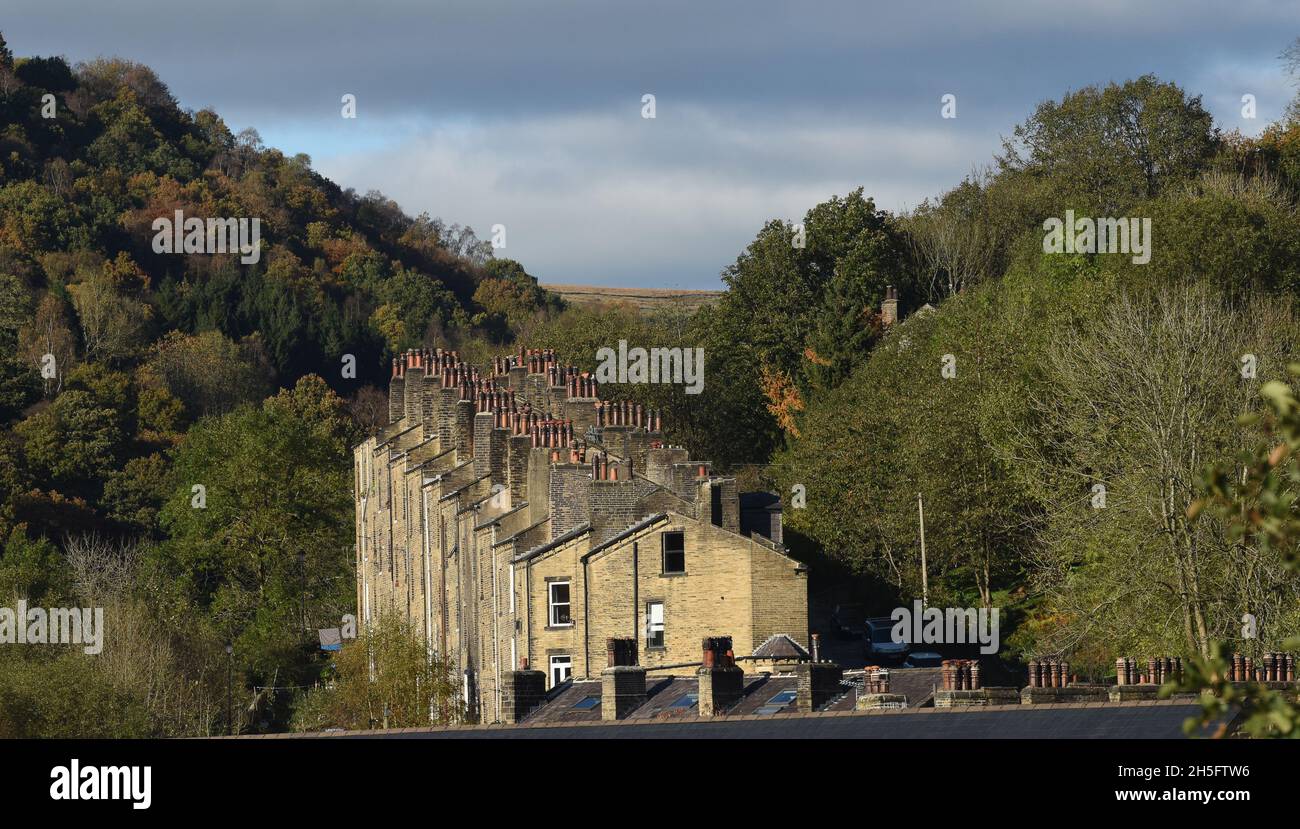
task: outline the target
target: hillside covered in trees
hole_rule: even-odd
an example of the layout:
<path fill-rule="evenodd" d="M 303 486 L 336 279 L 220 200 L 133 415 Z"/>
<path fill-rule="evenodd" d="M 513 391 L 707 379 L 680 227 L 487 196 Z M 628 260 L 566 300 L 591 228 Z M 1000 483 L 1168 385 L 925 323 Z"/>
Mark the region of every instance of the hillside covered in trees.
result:
<path fill-rule="evenodd" d="M 1238 458 L 1266 438 L 1236 421 L 1263 408 L 1260 392 L 1269 380 L 1284 380 L 1298 353 L 1300 127 L 1295 107 L 1255 138 L 1219 131 L 1197 97 L 1149 75 L 1122 84 L 1088 87 L 1042 104 L 1011 132 L 992 165 L 910 214 L 857 221 L 866 242 L 805 266 L 781 241 L 791 230 L 775 222 L 759 236 L 728 275 L 731 289 L 719 308 L 719 328 L 749 331 L 732 341 L 753 343 L 770 413 L 783 432 L 768 472 L 785 494 L 797 483 L 807 487 L 807 508 L 786 510 L 787 542 L 869 577 L 865 590 L 879 611 L 922 595 L 917 500 L 924 496 L 930 602 L 942 606 L 997 606 L 1010 613 L 1008 658 L 1063 655 L 1082 671 L 1102 678 L 1118 654 L 1142 653 L 1207 654 L 1217 640 L 1247 654 L 1276 648 L 1300 630 L 1300 581 L 1275 549 L 1242 537 L 1221 516 L 1195 515 L 1209 468 L 1243 469 Z M 1150 261 L 1129 252 L 1045 253 L 1046 219 L 1080 217 L 1150 219 Z M 898 283 L 909 317 L 885 330 L 872 318 L 886 282 Z M 817 238 L 818 214 L 842 204 L 834 199 L 808 213 L 809 251 Z M 777 303 L 793 287 L 777 273 L 809 274 L 794 286 L 796 302 Z M 745 324 L 746 309 L 762 304 L 772 311 Z M 1242 635 L 1245 613 L 1257 621 L 1254 639 Z M 892 257 L 861 265 L 862 249 Z"/>
<path fill-rule="evenodd" d="M 412 218 L 384 196 L 343 190 L 311 169 L 310 159 L 266 148 L 252 129 L 234 135 L 214 111 L 184 111 L 150 69 L 128 61 L 102 59 L 73 67 L 59 57 L 16 57 L 0 37 L 0 563 L 0 596 L 25 596 L 32 606 L 104 606 L 110 639 L 99 659 L 42 647 L 0 650 L 0 734 L 208 734 L 223 717 L 228 642 L 242 687 L 256 696 L 240 720 L 269 727 L 283 718 L 291 695 L 257 687 L 294 688 L 315 680 L 321 667 L 311 628 L 332 626 L 353 609 L 350 447 L 364 431 L 386 423 L 387 360 L 393 352 L 427 343 L 477 353 L 512 342 L 518 330 L 563 307 L 514 261 L 497 259 L 472 230 L 423 215 Z M 153 221 L 176 213 L 202 217 L 259 217 L 261 239 L 256 263 L 244 264 L 239 252 L 188 255 L 155 252 Z"/>

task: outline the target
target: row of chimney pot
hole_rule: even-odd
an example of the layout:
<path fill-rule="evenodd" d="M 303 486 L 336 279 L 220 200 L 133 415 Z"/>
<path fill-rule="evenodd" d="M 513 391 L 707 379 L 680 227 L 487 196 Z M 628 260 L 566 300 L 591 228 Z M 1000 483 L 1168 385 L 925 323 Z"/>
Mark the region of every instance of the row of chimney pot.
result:
<path fill-rule="evenodd" d="M 567 382 L 568 388 L 568 397 L 573 398 L 598 398 L 598 382 L 588 371 L 577 375 L 570 375 Z"/>
<path fill-rule="evenodd" d="M 571 421 L 547 420 L 532 425 L 528 432 L 533 447 L 564 448 L 572 447 L 574 440 L 574 433 Z"/>
<path fill-rule="evenodd" d="M 1294 682 L 1296 678 L 1296 658 L 1293 654 L 1276 652 L 1267 652 L 1259 660 L 1235 652 L 1229 664 L 1229 681 L 1238 682 L 1256 681 L 1261 682 Z"/>
<path fill-rule="evenodd" d="M 494 357 L 492 363 L 494 375 L 499 376 L 506 375 L 514 368 L 527 366 L 528 373 L 535 374 L 543 373 L 542 367 L 550 365 L 556 361 L 554 349 L 521 349 L 520 354 Z"/>
<path fill-rule="evenodd" d="M 411 349 L 392 359 L 393 377 L 402 378 L 409 369 L 422 369 L 427 377 L 436 373 L 443 374 L 445 385 L 459 385 L 469 371 L 478 380 L 479 372 L 461 360 L 458 351 L 438 349 Z M 579 376 L 575 366 L 559 367 L 555 353 L 552 349 L 539 350 L 534 349 L 516 356 L 494 357 L 492 363 L 494 376 L 506 375 L 512 367 L 527 364 L 529 373 L 549 375 L 552 385 L 564 385 L 574 376 L 591 377 L 587 372 Z M 444 372 L 453 371 L 450 382 Z"/>
<path fill-rule="evenodd" d="M 427 377 L 438 373 L 443 388 L 460 388 L 462 400 L 475 401 L 477 411 L 496 411 L 514 406 L 515 389 L 502 389 L 480 375 L 479 370 L 461 361 L 456 351 L 409 350 L 392 361 L 394 378 L 404 378 L 407 369 L 422 369 Z M 596 426 L 635 426 L 654 432 L 662 432 L 662 412 L 630 401 L 596 401 Z M 567 385 L 570 398 L 598 398 L 599 384 L 589 372 L 578 373 L 573 366 L 563 370 L 551 365 L 551 386 Z M 515 360 L 526 360 L 540 367 L 555 360 L 554 351 L 531 350 L 525 355 L 494 358 L 494 373 L 503 374 Z"/>
<path fill-rule="evenodd" d="M 519 354 L 504 355 L 493 358 L 493 370 L 495 375 L 504 375 L 514 368 L 526 366 L 529 373 L 536 374 L 544 373 L 544 368 L 557 362 L 556 350 L 549 348 L 542 349 L 534 348 L 532 349 L 520 349 Z"/>
<path fill-rule="evenodd" d="M 889 669 L 879 666 L 867 666 L 864 670 L 864 694 L 890 694 L 890 674 Z"/>
<path fill-rule="evenodd" d="M 1068 686 L 1072 678 L 1069 673 L 1069 661 L 1050 659 L 1031 660 L 1029 664 L 1029 687 L 1045 687 L 1060 688 Z"/>
<path fill-rule="evenodd" d="M 393 378 L 404 378 L 407 369 L 420 369 L 428 377 L 439 371 L 442 388 L 459 388 L 461 400 L 474 401 L 476 412 L 494 412 L 494 427 L 510 429 L 512 434 L 530 436 L 534 447 L 571 448 L 575 445 L 572 421 L 541 417 L 526 404 L 521 407 L 517 403 L 515 389 L 497 387 L 492 381 L 481 378 L 478 370 L 461 361 L 457 351 L 418 349 L 408 351 L 393 359 Z M 629 401 L 596 401 L 596 426 L 635 426 L 655 433 L 662 431 L 662 413 Z M 550 349 L 534 349 L 515 355 L 494 358 L 493 367 L 496 374 L 505 374 L 512 366 L 528 363 L 530 370 L 547 368 L 555 381 L 555 352 Z M 567 381 L 570 397 L 597 397 L 598 384 L 592 375 L 570 366 L 560 371 Z M 606 466 L 597 474 L 599 480 L 618 480 L 617 468 Z M 582 462 L 580 455 L 570 453 L 569 462 Z M 563 454 L 553 454 L 553 460 L 563 460 Z"/>
<path fill-rule="evenodd" d="M 454 366 L 444 367 L 439 375 L 442 388 L 458 388 L 464 390 L 473 387 L 473 391 L 486 387 L 481 381 L 478 370 L 465 364 L 459 364 Z M 462 393 L 462 399 L 471 399 L 467 394 Z"/>
<path fill-rule="evenodd" d="M 479 391 L 475 399 L 475 412 L 482 412 L 486 411 L 493 412 L 512 411 L 515 407 L 514 391 L 509 389 L 499 389 L 490 391 Z"/>
<path fill-rule="evenodd" d="M 596 401 L 596 427 L 621 426 L 630 426 L 644 428 L 650 432 L 658 432 L 662 430 L 662 419 L 660 411 L 644 408 L 642 404 L 625 401 Z"/>
<path fill-rule="evenodd" d="M 1235 682 L 1257 681 L 1264 682 L 1294 682 L 1296 662 L 1295 655 L 1278 652 L 1268 652 L 1258 659 L 1235 652 L 1229 661 L 1228 680 Z M 1117 684 L 1162 684 L 1169 680 L 1181 677 L 1183 670 L 1182 657 L 1150 657 L 1145 662 L 1131 657 L 1121 657 L 1116 659 Z"/>
<path fill-rule="evenodd" d="M 1116 661 L 1117 685 L 1146 684 L 1162 684 L 1166 681 L 1181 676 L 1183 672 L 1183 663 L 1181 657 L 1150 657 L 1144 662 L 1132 657 L 1118 657 Z"/>
<path fill-rule="evenodd" d="M 978 660 L 959 659 L 941 661 L 941 676 L 944 690 L 981 690 L 981 668 Z"/>
<path fill-rule="evenodd" d="M 427 377 L 436 371 L 440 372 L 458 367 L 466 366 L 460 360 L 458 352 L 454 351 L 445 351 L 440 348 L 435 350 L 425 349 L 414 349 L 406 351 L 402 355 L 392 358 L 392 377 L 397 378 L 403 378 L 407 369 L 421 369 Z"/>

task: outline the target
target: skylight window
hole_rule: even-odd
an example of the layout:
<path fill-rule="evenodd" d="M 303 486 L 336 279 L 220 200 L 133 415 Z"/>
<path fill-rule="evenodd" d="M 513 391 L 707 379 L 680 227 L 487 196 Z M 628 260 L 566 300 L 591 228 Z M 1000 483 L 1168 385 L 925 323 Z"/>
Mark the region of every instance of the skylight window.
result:
<path fill-rule="evenodd" d="M 670 709 L 685 709 L 690 708 L 696 705 L 698 700 L 698 694 L 692 693 L 686 693 L 679 698 L 667 707 Z"/>
<path fill-rule="evenodd" d="M 764 705 L 755 711 L 755 715 L 769 715 L 774 714 L 784 709 L 787 705 L 795 700 L 797 694 L 795 690 L 784 690 L 771 697 Z"/>

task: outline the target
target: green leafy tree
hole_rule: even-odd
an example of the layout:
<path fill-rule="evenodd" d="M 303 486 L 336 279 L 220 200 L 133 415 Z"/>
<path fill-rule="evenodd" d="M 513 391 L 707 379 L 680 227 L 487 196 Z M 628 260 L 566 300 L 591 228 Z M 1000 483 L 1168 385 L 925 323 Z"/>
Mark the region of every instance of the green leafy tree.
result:
<path fill-rule="evenodd" d="M 157 736 L 143 702 L 118 689 L 106 678 L 93 657 L 79 652 L 61 652 L 29 657 L 20 654 L 23 649 L 7 648 L 0 652 L 0 737 L 9 739 L 30 738 L 77 738 L 81 739 L 140 738 Z M 47 646 L 44 651 L 58 646 Z"/>
<path fill-rule="evenodd" d="M 20 524 L 9 531 L 3 547 L 3 554 L 0 558 L 0 596 L 6 601 L 13 598 L 27 598 L 34 603 L 46 599 L 62 599 L 66 594 L 66 575 L 58 548 L 46 538 L 29 538 L 26 525 Z"/>
<path fill-rule="evenodd" d="M 267 400 L 259 410 L 247 406 L 194 425 L 175 455 L 173 478 L 175 487 L 160 516 L 170 539 L 159 549 L 164 567 L 185 585 L 185 591 L 223 636 L 233 641 L 244 666 L 256 677 L 306 678 L 312 672 L 305 645 L 314 629 L 336 620 L 352 608 L 352 524 L 350 443 L 355 435 L 341 400 L 317 377 L 306 377 L 292 389 Z"/>
<path fill-rule="evenodd" d="M 1211 642 L 1232 630 L 1243 612 L 1254 612 L 1271 626 L 1285 626 L 1300 595 L 1300 583 L 1280 572 L 1272 556 L 1253 545 L 1233 544 L 1217 521 L 1189 522 L 1184 513 L 1199 495 L 1197 483 L 1205 463 L 1226 462 L 1244 447 L 1232 419 L 1247 409 L 1260 381 L 1278 376 L 1300 328 L 1291 311 L 1266 302 L 1235 310 L 1221 291 L 1196 282 L 1117 296 L 1102 313 L 1048 351 L 1044 381 L 1030 394 L 1036 425 L 1018 445 L 1026 477 L 1049 516 L 1041 533 L 1035 583 L 1048 600 L 1044 611 L 1057 621 L 1055 630 L 1042 630 L 1041 643 L 1048 652 L 1088 650 L 1103 664 L 1114 658 L 1105 647 L 1207 655 Z M 1241 376 L 1244 368 L 1257 372 L 1258 380 Z"/>
<path fill-rule="evenodd" d="M 156 343 L 147 364 L 152 377 L 156 377 L 170 397 L 182 402 L 192 418 L 225 413 L 242 404 L 259 401 L 269 389 L 268 379 L 255 362 L 256 358 L 248 344 L 236 344 L 218 331 L 205 331 L 193 336 L 173 330 Z"/>
<path fill-rule="evenodd" d="M 1290 571 L 1300 570 L 1300 469 L 1295 460 L 1300 447 L 1300 404 L 1291 381 L 1270 380 L 1259 391 L 1267 410 L 1239 417 L 1240 425 L 1253 430 L 1255 445 L 1240 456 L 1240 467 L 1221 463 L 1208 465 L 1201 480 L 1205 495 L 1188 506 L 1188 518 L 1195 522 L 1214 515 L 1227 525 L 1229 537 L 1278 556 Z M 1190 691 L 1200 693 L 1201 715 L 1187 719 L 1183 727 L 1190 734 L 1199 733 L 1208 726 L 1215 726 L 1214 737 L 1228 736 L 1227 727 L 1239 712 L 1244 714 L 1242 729 L 1253 737 L 1300 739 L 1300 705 L 1294 693 L 1274 690 L 1259 682 L 1234 683 L 1230 681 L 1230 658 L 1222 642 L 1214 641 L 1205 655 L 1190 660 L 1183 676 L 1170 681 L 1161 690 L 1163 696 Z M 1300 648 L 1300 636 L 1287 639 L 1282 646 L 1290 652 Z M 1300 363 L 1287 366 L 1290 377 L 1300 376 Z"/>
<path fill-rule="evenodd" d="M 330 728 L 358 729 L 423 727 L 454 722 L 460 715 L 452 663 L 429 653 L 424 643 L 399 618 L 381 616 L 378 622 L 359 631 L 358 638 L 346 643 L 335 656 L 321 683 L 306 693 L 296 707 L 293 723 L 295 731 L 320 731 Z"/>
<path fill-rule="evenodd" d="M 123 454 L 125 437 L 118 412 L 104 405 L 89 392 L 71 388 L 58 396 L 51 405 L 18 424 L 14 429 L 23 442 L 23 450 L 28 466 L 39 481 L 67 494 L 96 495 L 100 483 L 115 470 Z"/>
<path fill-rule="evenodd" d="M 1199 96 L 1190 97 L 1177 86 L 1149 75 L 1120 84 L 1086 87 L 1065 96 L 1060 102 L 1046 100 L 1004 143 L 1004 154 L 998 159 L 1001 169 L 1050 180 L 1062 209 L 1073 207 L 1084 215 L 1116 216 L 1139 200 L 1156 197 L 1174 183 L 1194 177 L 1212 157 L 1218 137 L 1211 115 L 1204 109 Z"/>

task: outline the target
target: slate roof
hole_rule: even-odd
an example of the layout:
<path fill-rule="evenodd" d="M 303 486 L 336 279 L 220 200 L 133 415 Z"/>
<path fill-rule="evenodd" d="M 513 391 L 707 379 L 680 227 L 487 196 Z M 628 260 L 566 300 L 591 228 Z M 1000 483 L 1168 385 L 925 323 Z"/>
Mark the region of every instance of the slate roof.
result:
<path fill-rule="evenodd" d="M 652 676 L 647 678 L 647 702 L 629 714 L 628 719 L 643 720 L 697 719 L 699 715 L 698 702 L 698 680 L 694 677 L 666 677 L 656 678 Z"/>
<path fill-rule="evenodd" d="M 627 715 L 626 719 L 634 721 L 699 719 L 698 681 L 695 676 L 647 676 L 647 701 Z M 599 702 L 579 708 L 574 707 L 589 697 L 599 698 L 601 694 L 601 681 L 580 681 L 566 684 L 553 691 L 546 701 L 523 719 L 526 724 L 567 722 L 601 722 L 601 707 Z M 797 682 L 794 676 L 761 674 L 746 677 L 743 698 L 726 713 L 732 716 L 789 714 L 796 713 L 794 698 Z M 823 706 L 820 710 L 851 710 L 857 700 L 851 688 L 845 687 L 843 695 Z M 778 705 L 772 702 L 773 698 L 782 700 Z"/>
<path fill-rule="evenodd" d="M 809 653 L 789 636 L 785 634 L 777 634 L 770 637 L 756 648 L 751 655 L 758 658 L 799 660 L 808 659 Z"/>
<path fill-rule="evenodd" d="M 587 532 L 591 529 L 590 523 L 584 522 L 548 542 L 539 545 L 515 557 L 513 561 L 517 563 L 539 556 L 563 545 Z"/>
<path fill-rule="evenodd" d="M 600 701 L 602 684 L 599 680 L 594 681 L 569 682 L 554 689 L 543 704 L 524 717 L 522 723 L 532 723 L 599 722 L 601 718 Z M 596 703 L 591 707 L 574 707 L 590 697 L 595 697 Z"/>
<path fill-rule="evenodd" d="M 796 711 L 792 695 L 798 685 L 796 677 L 789 675 L 773 675 L 762 674 L 752 677 L 746 676 L 744 696 L 740 702 L 727 712 L 731 716 L 753 715 L 758 714 L 759 709 L 765 709 L 778 705 L 772 701 L 784 692 L 791 699 L 777 710 L 770 712 L 774 715 L 792 713 Z"/>
<path fill-rule="evenodd" d="M 942 685 L 942 668 L 890 668 L 890 693 L 902 694 L 906 697 L 908 709 L 932 706 L 934 690 Z M 860 672 L 854 676 L 845 678 L 853 678 L 859 689 L 863 686 L 862 675 Z"/>

